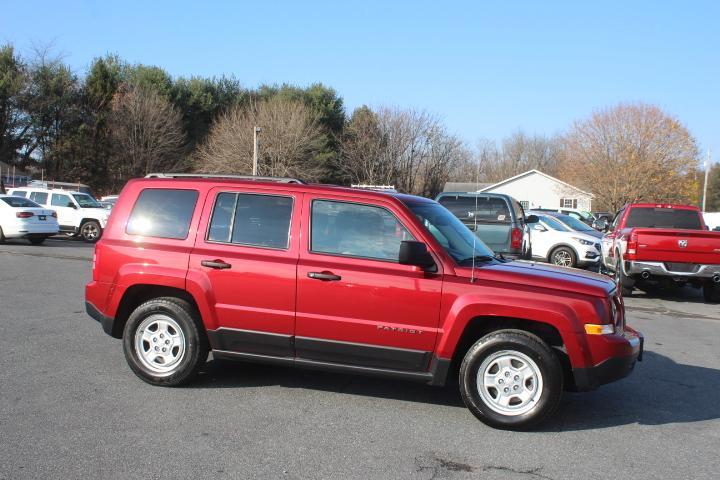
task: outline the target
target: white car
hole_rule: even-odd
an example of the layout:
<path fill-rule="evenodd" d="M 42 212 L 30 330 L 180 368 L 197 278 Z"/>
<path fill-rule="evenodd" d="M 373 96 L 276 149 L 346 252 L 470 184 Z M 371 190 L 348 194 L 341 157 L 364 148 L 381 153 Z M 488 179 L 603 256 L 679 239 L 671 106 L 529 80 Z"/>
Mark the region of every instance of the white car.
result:
<path fill-rule="evenodd" d="M 29 199 L 7 195 L 0 195 L 0 243 L 9 238 L 26 238 L 34 245 L 40 245 L 47 237 L 57 234 L 59 230 L 56 213 L 52 210 L 44 208 Z"/>
<path fill-rule="evenodd" d="M 588 267 L 598 265 L 601 257 L 600 251 L 601 247 L 599 238 L 577 231 L 572 230 L 551 216 L 539 211 L 531 211 L 526 214 L 537 216 L 538 221 L 530 225 L 532 248 L 532 257 L 561 266 L 572 267 Z"/>
<path fill-rule="evenodd" d="M 51 209 L 57 212 L 60 231 L 73 236 L 77 235 L 87 242 L 93 243 L 100 239 L 109 217 L 110 211 L 102 207 L 91 195 L 81 192 L 58 189 L 49 189 L 30 187 L 9 189 L 8 194 L 28 198 L 33 201 Z"/>

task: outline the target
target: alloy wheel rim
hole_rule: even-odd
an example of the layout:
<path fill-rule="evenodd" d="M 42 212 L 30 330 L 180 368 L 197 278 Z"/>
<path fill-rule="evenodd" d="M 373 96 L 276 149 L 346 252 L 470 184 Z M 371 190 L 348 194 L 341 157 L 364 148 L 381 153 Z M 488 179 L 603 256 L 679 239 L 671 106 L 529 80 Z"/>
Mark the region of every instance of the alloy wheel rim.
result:
<path fill-rule="evenodd" d="M 570 266 L 572 263 L 572 259 L 568 251 L 561 250 L 554 254 L 553 258 L 555 265 L 562 266 Z"/>
<path fill-rule="evenodd" d="M 543 392 L 543 379 L 538 366 L 530 357 L 518 351 L 504 350 L 494 353 L 485 359 L 478 370 L 476 381 L 478 390 L 481 398 L 486 405 L 495 412 L 508 416 L 516 416 L 524 414 L 535 408 Z"/>
<path fill-rule="evenodd" d="M 183 359 L 186 351 L 186 343 L 184 335 L 178 323 L 172 318 L 164 314 L 153 314 L 141 322 L 136 331 L 134 342 L 135 353 L 143 365 L 157 375 L 162 376 L 170 375 Z"/>
<path fill-rule="evenodd" d="M 85 224 L 87 225 L 83 226 L 82 233 L 83 237 L 87 239 L 91 240 L 95 239 L 98 235 L 98 228 L 93 224 Z"/>

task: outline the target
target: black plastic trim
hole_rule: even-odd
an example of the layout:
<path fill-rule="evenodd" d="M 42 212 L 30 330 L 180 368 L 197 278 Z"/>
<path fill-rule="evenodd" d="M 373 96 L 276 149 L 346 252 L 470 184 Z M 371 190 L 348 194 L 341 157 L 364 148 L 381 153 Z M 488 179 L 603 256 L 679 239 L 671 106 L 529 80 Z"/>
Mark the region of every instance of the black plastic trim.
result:
<path fill-rule="evenodd" d="M 103 314 L 90 302 L 86 301 L 85 304 L 87 314 L 101 324 L 104 332 L 109 335 L 113 337 L 113 328 L 114 318 L 107 316 Z"/>
<path fill-rule="evenodd" d="M 211 330 L 207 331 L 208 338 L 212 349 L 222 351 L 233 353 L 239 353 L 270 356 L 277 357 L 294 357 L 293 339 L 292 335 L 236 329 L 222 327 L 216 330 Z"/>
<path fill-rule="evenodd" d="M 578 391 L 586 391 L 593 390 L 601 385 L 613 382 L 621 379 L 629 375 L 632 371 L 640 354 L 639 350 L 638 352 L 628 356 L 622 357 L 615 357 L 608 359 L 601 363 L 592 367 L 584 368 L 573 368 L 573 373 L 575 386 Z"/>
<path fill-rule="evenodd" d="M 391 347 L 355 343 L 323 339 L 303 337 L 295 337 L 295 348 L 296 356 L 300 359 L 321 362 L 338 363 L 365 367 L 409 371 L 427 371 L 432 352 Z"/>

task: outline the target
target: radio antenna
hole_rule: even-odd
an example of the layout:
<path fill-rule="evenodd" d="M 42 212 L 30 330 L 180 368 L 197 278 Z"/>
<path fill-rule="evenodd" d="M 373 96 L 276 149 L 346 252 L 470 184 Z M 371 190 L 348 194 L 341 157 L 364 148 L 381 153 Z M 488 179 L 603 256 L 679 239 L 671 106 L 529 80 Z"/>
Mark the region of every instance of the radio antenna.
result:
<path fill-rule="evenodd" d="M 475 279 L 476 248 L 477 232 L 477 222 L 478 200 L 479 183 L 480 169 L 480 157 L 478 154 L 475 176 L 476 189 L 474 195 L 475 204 L 473 214 L 473 239 L 472 258 L 471 279 L 471 283 L 474 283 Z"/>

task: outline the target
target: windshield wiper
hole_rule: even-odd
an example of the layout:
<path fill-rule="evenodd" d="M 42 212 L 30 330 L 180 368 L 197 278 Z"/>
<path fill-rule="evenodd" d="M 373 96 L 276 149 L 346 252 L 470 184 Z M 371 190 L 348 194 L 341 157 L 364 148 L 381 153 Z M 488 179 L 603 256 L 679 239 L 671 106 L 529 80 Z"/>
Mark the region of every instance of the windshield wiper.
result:
<path fill-rule="evenodd" d="M 464 264 L 468 262 L 472 262 L 474 258 L 475 262 L 485 262 L 495 260 L 497 259 L 497 257 L 488 255 L 479 255 L 472 257 L 468 257 L 459 261 L 460 264 Z"/>

